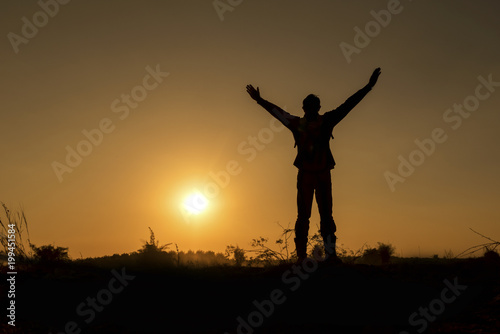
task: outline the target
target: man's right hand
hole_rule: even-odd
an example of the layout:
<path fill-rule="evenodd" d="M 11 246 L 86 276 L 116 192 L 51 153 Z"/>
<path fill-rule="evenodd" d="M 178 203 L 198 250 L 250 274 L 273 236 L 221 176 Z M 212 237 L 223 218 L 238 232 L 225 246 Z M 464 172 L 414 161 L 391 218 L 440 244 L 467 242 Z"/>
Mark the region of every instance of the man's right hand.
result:
<path fill-rule="evenodd" d="M 375 86 L 376 83 L 381 72 L 381 71 L 380 67 L 374 70 L 370 78 L 369 82 L 369 86 L 371 87 Z"/>
<path fill-rule="evenodd" d="M 257 101 L 261 99 L 259 88 L 255 89 L 252 85 L 247 85 L 246 88 L 248 93 L 253 100 Z"/>

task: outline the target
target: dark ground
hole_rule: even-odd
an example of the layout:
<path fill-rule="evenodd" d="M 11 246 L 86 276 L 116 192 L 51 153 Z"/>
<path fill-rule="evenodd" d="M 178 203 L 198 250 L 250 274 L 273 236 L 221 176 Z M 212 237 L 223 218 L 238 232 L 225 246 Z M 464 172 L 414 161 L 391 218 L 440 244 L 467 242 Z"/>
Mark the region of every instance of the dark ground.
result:
<path fill-rule="evenodd" d="M 122 290 L 111 294 L 109 284 L 114 276 L 112 269 L 70 264 L 56 267 L 32 266 L 18 271 L 16 286 L 16 328 L 6 325 L 6 310 L 2 316 L 0 332 L 5 333 L 239 333 L 253 333 L 406 333 L 473 333 L 500 334 L 500 264 L 479 259 L 438 261 L 430 259 L 408 259 L 399 263 L 382 266 L 354 265 L 329 266 L 322 264 L 316 269 L 311 267 L 308 275 L 302 267 L 300 275 L 292 272 L 292 264 L 269 268 L 227 267 L 142 269 L 136 266 L 126 267 L 124 273 L 130 276 Z M 99 312 L 93 310 L 86 299 L 100 297 Z M 460 287 L 454 293 L 449 289 L 442 294 L 447 285 L 445 280 Z M 2 278 L 1 289 L 2 300 L 6 299 L 6 280 Z M 113 280 L 113 288 L 116 292 L 123 285 L 117 280 Z M 428 316 L 418 314 L 420 307 L 430 309 Z M 418 312 L 411 324 L 408 319 L 414 312 Z M 260 312 L 254 301 L 265 307 Z M 113 268 L 122 274 L 122 266 Z M 239 316 L 246 324 L 237 321 Z M 272 295 L 276 303 L 269 301 Z M 93 312 L 96 318 L 90 319 Z"/>

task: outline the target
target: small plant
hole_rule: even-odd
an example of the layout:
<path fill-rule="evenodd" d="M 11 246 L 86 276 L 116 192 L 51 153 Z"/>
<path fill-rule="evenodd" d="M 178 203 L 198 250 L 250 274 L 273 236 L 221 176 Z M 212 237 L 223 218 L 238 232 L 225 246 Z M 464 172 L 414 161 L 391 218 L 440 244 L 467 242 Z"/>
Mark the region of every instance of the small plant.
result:
<path fill-rule="evenodd" d="M 157 240 L 153 231 L 150 227 L 148 227 L 150 231 L 150 237 L 149 241 L 145 241 L 141 249 L 137 251 L 139 258 L 139 262 L 141 266 L 150 267 L 155 267 L 167 265 L 173 265 L 175 256 L 165 251 L 171 243 L 162 245 L 161 246 L 158 240 Z"/>
<path fill-rule="evenodd" d="M 256 254 L 256 257 L 250 257 L 249 262 L 250 265 L 255 265 L 260 266 L 262 265 L 267 266 L 288 261 L 295 251 L 291 251 L 289 245 L 289 240 L 291 237 L 294 230 L 289 228 L 285 228 L 278 223 L 278 224 L 282 229 L 283 231 L 280 237 L 274 242 L 277 246 L 277 250 L 270 247 L 268 244 L 269 238 L 260 237 L 252 240 L 251 245 L 253 249 L 246 252 Z"/>
<path fill-rule="evenodd" d="M 324 246 L 316 244 L 311 251 L 311 257 L 314 258 L 319 257 L 319 259 L 324 259 L 325 253 L 324 255 L 325 251 Z"/>
<path fill-rule="evenodd" d="M 172 244 L 170 243 L 164 245 L 160 245 L 158 240 L 156 240 L 155 235 L 153 231 L 150 227 L 148 227 L 150 231 L 150 237 L 149 241 L 146 241 L 143 246 L 141 250 L 139 250 L 139 253 L 145 254 L 158 253 L 162 252 L 166 249 L 168 249 L 168 246 Z"/>
<path fill-rule="evenodd" d="M 449 250 L 445 250 L 444 253 L 444 258 L 450 260 L 448 259 L 453 259 L 455 257 L 452 250 L 451 249 Z"/>
<path fill-rule="evenodd" d="M 391 244 L 387 244 L 381 243 L 379 241 L 377 250 L 379 254 L 382 264 L 388 264 L 395 251 L 395 249 Z"/>
<path fill-rule="evenodd" d="M 260 237 L 252 240 L 251 245 L 253 249 L 248 251 L 257 254 L 256 256 L 250 259 L 250 264 L 262 265 L 266 266 L 290 262 L 296 255 L 295 245 L 291 246 L 290 240 L 294 234 L 294 229 L 280 225 L 282 224 L 276 223 L 281 227 L 282 231 L 281 235 L 275 242 L 278 248 L 271 248 L 268 244 L 269 238 Z M 319 235 L 318 231 L 315 236 L 311 237 L 308 244 L 310 248 L 314 248 L 316 245 L 316 240 Z"/>
<path fill-rule="evenodd" d="M 18 261 L 26 260 L 32 256 L 31 251 L 29 233 L 27 220 L 23 209 L 21 208 L 17 213 L 12 213 L 5 204 L 0 202 L 3 208 L 6 220 L 0 219 L 0 241 L 4 253 L 8 254 L 9 234 L 9 230 L 14 230 L 15 242 L 15 250 L 14 252 Z"/>
<path fill-rule="evenodd" d="M 485 252 L 483 256 L 484 258 L 485 259 L 492 262 L 496 262 L 500 261 L 500 256 L 497 251 L 493 250 L 495 249 L 490 249 L 489 247 L 485 247 Z"/>
<path fill-rule="evenodd" d="M 363 254 L 360 259 L 360 262 L 364 264 L 377 265 L 381 263 L 381 261 L 379 253 L 377 249 L 368 247 L 363 252 Z"/>
<path fill-rule="evenodd" d="M 231 255 L 234 259 L 236 267 L 237 266 L 242 266 L 246 259 L 245 251 L 238 246 L 228 245 L 226 248 L 225 255 L 227 259 L 231 259 Z"/>
<path fill-rule="evenodd" d="M 469 248 L 457 255 L 457 257 L 471 255 L 479 251 L 484 249 L 485 251 L 486 252 L 491 251 L 495 251 L 495 250 L 499 245 L 500 247 L 500 242 L 487 237 L 471 228 L 469 228 L 471 231 L 477 234 L 483 238 L 488 240 L 489 242 L 482 244 L 477 245 Z"/>
<path fill-rule="evenodd" d="M 268 241 L 268 238 L 260 237 L 256 239 L 252 239 L 251 247 L 255 248 L 249 251 L 257 254 L 253 259 L 252 257 L 252 262 L 256 264 L 270 265 L 281 262 L 286 261 L 286 255 L 279 251 L 274 250 L 267 245 Z M 278 238 L 278 245 L 280 245 L 280 242 Z"/>
<path fill-rule="evenodd" d="M 396 249 L 390 244 L 386 244 L 378 242 L 378 248 L 368 247 L 363 250 L 362 255 L 358 262 L 366 264 L 376 265 L 383 264 L 388 264 Z"/>
<path fill-rule="evenodd" d="M 245 251 L 242 249 L 238 247 L 236 247 L 236 249 L 234 251 L 234 255 L 235 261 L 237 266 L 241 266 L 245 261 L 246 260 L 245 255 Z"/>
<path fill-rule="evenodd" d="M 320 232 L 320 229 L 318 228 L 315 234 L 310 237 L 308 241 L 308 247 L 311 251 L 309 253 L 311 257 L 315 257 L 315 251 L 317 255 L 323 256 L 324 254 L 324 244 L 323 239 Z"/>
<path fill-rule="evenodd" d="M 176 250 L 177 260 L 176 258 L 177 264 L 178 267 L 180 264 L 180 256 L 179 249 L 177 243 L 175 243 Z"/>
<path fill-rule="evenodd" d="M 278 245 L 279 249 L 278 248 L 278 253 L 281 254 L 281 258 L 285 261 L 287 261 L 295 254 L 295 250 L 290 251 L 289 246 L 289 240 L 292 236 L 294 232 L 294 229 L 291 229 L 289 225 L 285 228 L 281 224 L 277 223 L 282 229 L 282 233 L 280 238 L 275 241 L 276 245 Z M 294 248 L 293 246 L 292 249 Z"/>
<path fill-rule="evenodd" d="M 361 246 L 362 247 L 355 252 L 351 249 L 346 248 L 343 244 L 338 245 L 338 243 L 336 247 L 337 249 L 337 254 L 345 263 L 349 263 L 352 264 L 362 256 L 367 247 L 366 243 Z"/>

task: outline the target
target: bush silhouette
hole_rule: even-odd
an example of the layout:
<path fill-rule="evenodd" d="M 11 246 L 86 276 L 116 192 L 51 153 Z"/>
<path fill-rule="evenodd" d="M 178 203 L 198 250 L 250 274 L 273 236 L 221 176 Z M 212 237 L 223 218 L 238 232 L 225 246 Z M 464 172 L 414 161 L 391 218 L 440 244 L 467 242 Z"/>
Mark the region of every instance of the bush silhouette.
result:
<path fill-rule="evenodd" d="M 395 249 L 392 245 L 388 244 L 380 243 L 379 241 L 377 251 L 378 251 L 382 264 L 386 264 L 389 263 L 391 258 L 395 251 Z"/>
<path fill-rule="evenodd" d="M 238 246 L 228 245 L 226 248 L 225 254 L 227 259 L 230 259 L 231 255 L 233 256 L 235 263 L 236 266 L 242 266 L 246 259 L 245 251 Z"/>
<path fill-rule="evenodd" d="M 64 247 L 57 247 L 51 244 L 38 247 L 31 243 L 31 247 L 34 253 L 34 259 L 42 263 L 57 263 L 66 262 L 70 260 L 68 253 L 68 248 Z"/>
<path fill-rule="evenodd" d="M 392 245 L 388 244 L 380 243 L 379 241 L 377 248 L 368 248 L 364 250 L 360 259 L 359 258 L 359 263 L 375 265 L 383 264 L 387 264 L 390 262 L 391 258 L 395 251 L 395 249 Z"/>
<path fill-rule="evenodd" d="M 500 256 L 495 250 L 487 249 L 483 256 L 487 261 L 496 262 L 500 262 Z"/>
<path fill-rule="evenodd" d="M 168 249 L 168 247 L 171 243 L 163 245 L 160 245 L 158 240 L 156 240 L 155 235 L 153 231 L 150 227 L 148 227 L 150 231 L 150 237 L 149 241 L 146 241 L 143 246 L 141 250 L 139 250 L 139 253 L 145 254 L 158 253 L 162 252 L 166 249 Z"/>

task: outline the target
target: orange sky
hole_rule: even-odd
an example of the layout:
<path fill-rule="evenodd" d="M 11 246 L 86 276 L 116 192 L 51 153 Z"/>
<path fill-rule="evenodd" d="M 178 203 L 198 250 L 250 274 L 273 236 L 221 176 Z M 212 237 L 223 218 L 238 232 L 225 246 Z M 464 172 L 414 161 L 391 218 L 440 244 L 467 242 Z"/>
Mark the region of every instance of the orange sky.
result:
<path fill-rule="evenodd" d="M 262 96 L 296 115 L 302 115 L 301 100 L 310 92 L 320 96 L 324 112 L 335 108 L 366 83 L 374 67 L 383 68 L 377 87 L 335 128 L 331 147 L 338 166 L 333 170 L 334 217 L 338 227 L 339 242 L 355 251 L 365 243 L 391 242 L 402 256 L 441 254 L 450 249 L 456 254 L 483 241 L 469 227 L 498 240 L 500 233 L 498 204 L 500 197 L 499 164 L 500 49 L 498 45 L 500 4 L 496 1 L 354 1 L 219 1 L 217 10 L 212 1 L 72 1 L 66 4 L 48 0 L 42 4 L 10 2 L 0 3 L 0 29 L 4 35 L 1 51 L 2 120 L 0 124 L 0 200 L 15 210 L 22 203 L 29 222 L 32 242 L 68 247 L 74 258 L 137 251 L 152 227 L 161 243 L 177 243 L 181 249 L 223 251 L 228 243 L 249 249 L 251 239 L 262 236 L 275 240 L 282 231 L 277 224 L 293 224 L 296 216 L 295 197 L 296 168 L 292 164 L 295 154 L 292 134 L 271 123 L 272 118 L 247 95 L 245 85 L 259 86 Z M 182 200 L 193 191 L 212 192 L 207 212 L 189 218 L 182 209 Z M 418 164 L 413 170 L 399 166 L 403 159 Z M 310 229 L 320 223 L 315 205 Z M 67 161 L 68 149 L 82 154 Z M 214 174 L 221 178 L 215 188 Z M 415 140 L 428 145 L 420 149 Z M 228 167 L 232 175 L 222 177 Z"/>

